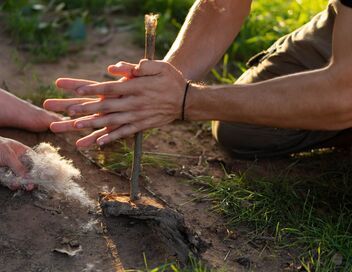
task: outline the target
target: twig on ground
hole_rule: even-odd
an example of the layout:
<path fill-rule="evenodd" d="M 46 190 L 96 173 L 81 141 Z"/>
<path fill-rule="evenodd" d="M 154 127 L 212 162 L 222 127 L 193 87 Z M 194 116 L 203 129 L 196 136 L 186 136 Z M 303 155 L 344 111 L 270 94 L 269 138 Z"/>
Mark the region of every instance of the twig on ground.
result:
<path fill-rule="evenodd" d="M 42 209 L 46 211 L 54 212 L 58 213 L 58 214 L 62 212 L 60 208 L 56 208 L 41 204 L 37 202 L 33 202 L 33 204 L 34 206 Z"/>

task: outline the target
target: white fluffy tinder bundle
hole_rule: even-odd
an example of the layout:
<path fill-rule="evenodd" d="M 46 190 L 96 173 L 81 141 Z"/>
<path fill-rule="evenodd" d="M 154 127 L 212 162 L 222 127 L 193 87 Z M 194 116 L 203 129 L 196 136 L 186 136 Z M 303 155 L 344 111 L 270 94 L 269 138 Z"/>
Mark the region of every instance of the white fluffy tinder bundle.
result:
<path fill-rule="evenodd" d="M 81 175 L 80 171 L 72 165 L 72 161 L 61 156 L 58 152 L 59 149 L 52 146 L 48 143 L 41 143 L 25 154 L 20 160 L 25 164 L 29 171 L 25 178 L 16 176 L 8 167 L 0 167 L 0 184 L 8 187 L 15 182 L 16 183 L 22 186 L 31 183 L 37 185 L 38 189 L 43 191 L 60 193 L 70 198 L 78 200 L 83 206 L 93 206 L 93 201 L 88 196 L 84 189 L 74 182 L 74 179 L 79 179 Z"/>

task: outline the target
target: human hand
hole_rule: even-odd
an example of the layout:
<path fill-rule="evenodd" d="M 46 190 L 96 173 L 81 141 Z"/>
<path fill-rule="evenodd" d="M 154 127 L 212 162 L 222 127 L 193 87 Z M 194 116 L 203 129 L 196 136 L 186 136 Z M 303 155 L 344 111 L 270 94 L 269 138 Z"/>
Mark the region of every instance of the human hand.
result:
<path fill-rule="evenodd" d="M 85 128 L 101 128 L 77 142 L 77 146 L 82 147 L 89 145 L 95 142 L 100 145 L 108 143 L 114 140 L 127 137 L 145 129 L 159 127 L 169 123 L 180 117 L 182 102 L 186 81 L 181 73 L 170 64 L 162 61 L 141 60 L 139 65 L 122 62 L 108 67 L 108 71 L 112 74 L 125 76 L 122 80 L 99 83 L 84 80 L 65 78 L 56 81 L 58 87 L 75 93 L 81 96 L 90 96 L 94 95 L 99 97 L 92 100 L 84 100 L 50 99 L 44 102 L 44 108 L 54 111 L 66 111 L 72 116 L 87 115 L 81 118 L 64 122 L 56 122 L 51 125 L 51 129 L 55 132 L 61 132 Z"/>
<path fill-rule="evenodd" d="M 94 102 L 97 102 L 101 100 L 101 98 L 72 98 L 68 99 L 47 99 L 42 106 L 46 109 L 58 112 L 66 112 L 72 117 L 80 115 L 80 114 L 72 112 L 70 108 L 75 105 L 80 105 L 84 106 Z M 87 119 L 94 117 L 94 115 L 90 115 L 79 118 L 55 122 L 51 124 L 50 128 L 54 133 L 58 133 L 71 131 L 75 131 L 80 130 L 75 127 L 75 122 L 80 120 Z M 95 143 L 97 138 L 110 132 L 116 129 L 116 126 L 110 126 L 95 131 L 87 136 L 80 139 L 75 143 L 79 147 L 86 147 L 91 145 Z M 66 79 L 66 83 L 71 83 L 73 88 L 81 86 L 85 84 L 95 84 L 100 83 L 95 81 L 81 80 L 75 80 Z M 126 75 L 120 81 L 126 80 L 129 73 L 122 71 L 121 75 Z"/>
<path fill-rule="evenodd" d="M 14 172 L 16 176 L 20 177 L 24 177 L 28 171 L 21 161 L 20 162 L 20 157 L 26 153 L 27 151 L 32 150 L 27 146 L 26 146 L 21 143 L 11 139 L 0 137 L 0 166 L 5 166 L 10 168 Z M 14 180 L 12 184 L 8 187 L 12 190 L 18 190 L 21 186 Z M 28 184 L 24 186 L 25 190 L 29 191 L 33 190 L 35 186 L 32 184 Z"/>

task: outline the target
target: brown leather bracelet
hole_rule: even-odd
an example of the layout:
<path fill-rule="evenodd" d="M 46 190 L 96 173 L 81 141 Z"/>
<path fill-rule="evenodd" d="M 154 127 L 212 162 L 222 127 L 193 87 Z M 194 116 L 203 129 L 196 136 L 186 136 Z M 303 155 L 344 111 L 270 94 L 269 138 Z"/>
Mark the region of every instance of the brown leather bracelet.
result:
<path fill-rule="evenodd" d="M 341 3 L 344 5 L 352 8 L 352 0 L 341 0 Z"/>
<path fill-rule="evenodd" d="M 185 119 L 185 108 L 187 96 L 190 84 L 192 83 L 190 82 L 192 81 L 188 80 L 186 85 L 185 88 L 183 100 L 182 106 L 181 119 L 183 122 Z"/>

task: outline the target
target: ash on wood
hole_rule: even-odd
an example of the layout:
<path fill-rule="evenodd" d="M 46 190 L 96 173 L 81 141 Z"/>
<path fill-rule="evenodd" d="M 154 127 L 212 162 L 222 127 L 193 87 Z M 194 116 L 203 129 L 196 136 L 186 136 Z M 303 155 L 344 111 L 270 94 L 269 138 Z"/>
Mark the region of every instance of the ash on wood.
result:
<path fill-rule="evenodd" d="M 177 258 L 181 264 L 186 264 L 190 256 L 197 256 L 201 253 L 204 252 L 207 246 L 206 243 L 201 240 L 199 236 L 192 232 L 186 225 L 183 215 L 175 210 L 156 200 L 147 196 L 143 196 L 139 199 L 135 201 L 131 201 L 128 194 L 122 194 L 100 193 L 100 203 L 104 215 L 117 217 L 122 216 L 145 221 L 150 227 L 151 231 L 155 232 L 166 245 L 174 249 L 177 255 Z"/>

